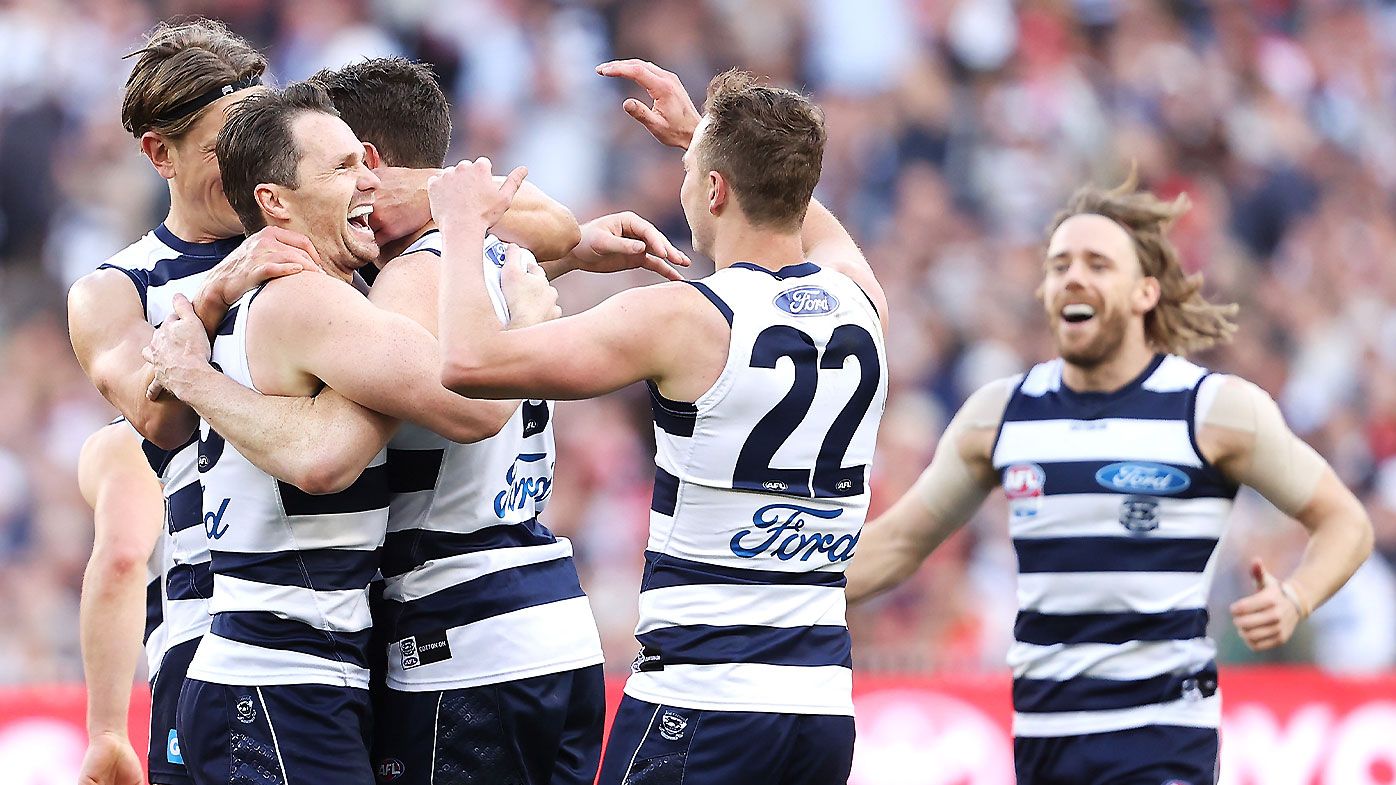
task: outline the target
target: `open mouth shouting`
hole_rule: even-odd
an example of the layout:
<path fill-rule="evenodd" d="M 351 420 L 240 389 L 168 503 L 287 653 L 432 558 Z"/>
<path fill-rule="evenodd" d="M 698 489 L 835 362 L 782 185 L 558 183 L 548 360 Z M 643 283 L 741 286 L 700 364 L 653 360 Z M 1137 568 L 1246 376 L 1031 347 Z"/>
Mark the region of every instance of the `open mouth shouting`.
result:
<path fill-rule="evenodd" d="M 1068 323 L 1075 324 L 1079 324 L 1087 322 L 1093 319 L 1096 314 L 1096 310 L 1094 306 L 1086 303 L 1070 303 L 1062 307 L 1059 313 L 1062 320 Z"/>
<path fill-rule="evenodd" d="M 352 231 L 365 240 L 370 242 L 374 241 L 374 234 L 369 225 L 369 217 L 373 211 L 373 204 L 362 204 L 350 210 L 346 219 Z"/>

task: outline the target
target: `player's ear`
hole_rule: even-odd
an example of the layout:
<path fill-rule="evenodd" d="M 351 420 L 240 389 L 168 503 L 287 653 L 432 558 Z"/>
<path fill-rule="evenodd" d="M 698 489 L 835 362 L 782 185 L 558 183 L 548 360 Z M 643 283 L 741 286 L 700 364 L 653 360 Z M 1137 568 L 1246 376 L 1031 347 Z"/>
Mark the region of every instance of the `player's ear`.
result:
<path fill-rule="evenodd" d="M 1157 278 L 1150 276 L 1146 276 L 1139 281 L 1135 288 L 1134 297 L 1134 304 L 1136 312 L 1142 314 L 1147 313 L 1156 307 L 1161 297 L 1161 286 Z"/>
<path fill-rule="evenodd" d="M 160 176 L 166 179 L 175 178 L 176 170 L 171 143 L 161 134 L 154 131 L 147 131 L 142 134 L 140 141 L 142 153 L 149 159 Z"/>
<path fill-rule="evenodd" d="M 715 215 L 720 213 L 730 197 L 730 187 L 723 176 L 718 171 L 709 171 L 708 176 L 708 210 Z"/>
<path fill-rule="evenodd" d="M 370 142 L 363 142 L 364 149 L 365 163 L 368 168 L 376 170 L 383 166 L 381 157 L 375 145 Z"/>
<path fill-rule="evenodd" d="M 283 221 L 289 220 L 290 212 L 284 198 L 283 188 L 275 184 L 261 183 L 254 190 L 254 197 L 260 209 L 266 217 Z"/>

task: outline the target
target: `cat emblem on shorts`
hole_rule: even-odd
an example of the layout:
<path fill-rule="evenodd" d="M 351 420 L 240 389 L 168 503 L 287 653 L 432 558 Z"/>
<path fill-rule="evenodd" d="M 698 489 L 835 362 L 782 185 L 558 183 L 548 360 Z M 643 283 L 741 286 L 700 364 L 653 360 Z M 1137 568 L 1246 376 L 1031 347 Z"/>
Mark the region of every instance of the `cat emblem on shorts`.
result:
<path fill-rule="evenodd" d="M 235 706 L 237 719 L 244 724 L 250 724 L 256 719 L 256 712 L 253 700 L 251 696 L 242 696 L 238 700 Z"/>

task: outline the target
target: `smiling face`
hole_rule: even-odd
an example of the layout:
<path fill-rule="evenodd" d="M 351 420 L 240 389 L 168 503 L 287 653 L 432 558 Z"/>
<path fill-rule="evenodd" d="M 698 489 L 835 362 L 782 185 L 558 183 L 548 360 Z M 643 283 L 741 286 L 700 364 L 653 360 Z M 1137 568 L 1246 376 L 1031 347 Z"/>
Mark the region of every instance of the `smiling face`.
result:
<path fill-rule="evenodd" d="M 1123 227 L 1106 217 L 1093 214 L 1080 214 L 1067 219 L 1054 232 L 1049 243 L 1040 293 L 1059 354 L 1066 362 L 1085 368 L 1093 368 L 1114 358 L 1127 341 L 1145 342 L 1144 317 L 1157 303 L 1159 290 L 1157 280 L 1143 276 L 1133 241 Z"/>
<path fill-rule="evenodd" d="M 321 112 L 300 112 L 292 121 L 291 130 L 299 155 L 296 173 L 296 187 L 274 186 L 286 210 L 286 219 L 279 224 L 309 237 L 325 264 L 352 271 L 376 260 L 380 251 L 368 222 L 379 180 L 365 162 L 363 146 L 344 122 L 337 117 Z"/>

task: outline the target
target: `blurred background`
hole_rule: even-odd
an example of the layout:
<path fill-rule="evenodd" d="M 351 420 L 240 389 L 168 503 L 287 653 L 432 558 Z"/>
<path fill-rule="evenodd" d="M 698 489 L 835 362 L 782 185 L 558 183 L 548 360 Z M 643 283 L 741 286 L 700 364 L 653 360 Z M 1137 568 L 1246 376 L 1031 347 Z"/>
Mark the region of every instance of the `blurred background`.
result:
<path fill-rule="evenodd" d="M 1292 427 L 1325 455 L 1365 502 L 1378 529 L 1377 554 L 1273 659 L 1347 673 L 1389 670 L 1396 660 L 1396 247 L 1396 3 L 1352 0 L 646 0 L 572 3 L 543 0 L 0 0 L 0 630 L 0 684 L 80 681 L 76 604 L 91 539 L 91 517 L 76 488 L 78 447 L 113 413 L 82 376 L 67 343 L 63 300 L 70 283 L 159 222 L 166 207 L 164 186 L 119 124 L 118 107 L 131 52 L 155 21 L 184 14 L 214 15 L 267 52 L 280 84 L 365 56 L 397 54 L 432 62 L 456 108 L 453 158 L 490 155 L 499 170 L 527 163 L 533 181 L 586 220 L 614 210 L 634 209 L 685 245 L 689 239 L 677 198 L 682 173 L 677 152 L 659 146 L 620 110 L 624 87 L 594 75 L 595 64 L 616 57 L 644 57 L 676 72 L 699 99 L 710 76 L 735 65 L 812 93 L 828 114 L 829 145 L 819 194 L 862 243 L 893 303 L 892 382 L 874 477 L 874 513 L 898 498 L 928 462 L 947 418 L 976 386 L 1052 356 L 1036 291 L 1047 220 L 1081 183 L 1117 184 L 1134 161 L 1146 185 L 1166 195 L 1187 192 L 1195 207 L 1172 233 L 1189 269 L 1205 273 L 1211 298 L 1241 303 L 1237 343 L 1197 359 L 1259 383 L 1279 401 Z M 625 672 L 637 646 L 631 637 L 653 471 L 647 400 L 639 386 L 603 399 L 559 406 L 557 480 L 545 521 L 573 540 L 614 672 Z M 998 495 L 907 587 L 851 614 L 856 664 L 863 672 L 1001 674 L 1014 611 L 1014 563 Z M 1253 661 L 1230 628 L 1226 605 L 1247 591 L 1244 561 L 1257 554 L 1282 575 L 1304 547 L 1303 530 L 1251 494 L 1238 500 L 1216 585 L 1212 623 L 1227 664 Z M 577 275 L 559 284 L 569 312 L 648 279 Z"/>

